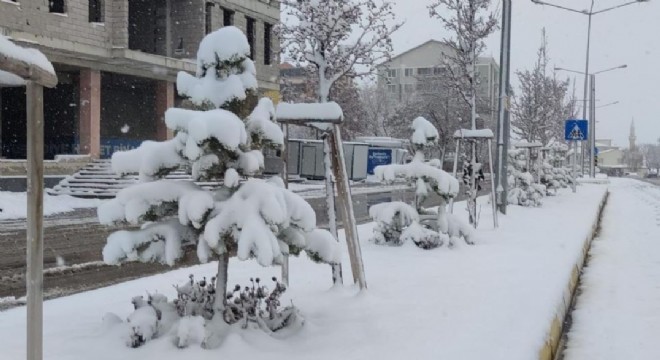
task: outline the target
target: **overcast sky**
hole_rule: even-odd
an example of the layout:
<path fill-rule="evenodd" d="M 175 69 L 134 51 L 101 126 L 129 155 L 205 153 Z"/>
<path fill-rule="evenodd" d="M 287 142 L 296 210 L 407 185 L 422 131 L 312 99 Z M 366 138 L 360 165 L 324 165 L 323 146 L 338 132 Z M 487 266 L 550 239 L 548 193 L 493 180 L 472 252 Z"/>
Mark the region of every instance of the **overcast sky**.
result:
<path fill-rule="evenodd" d="M 590 73 L 627 63 L 628 68 L 597 75 L 596 88 L 598 103 L 604 104 L 619 100 L 619 104 L 597 109 L 597 138 L 612 138 L 617 145 L 627 147 L 631 119 L 635 119 L 637 143 L 655 143 L 660 136 L 660 0 L 652 0 L 646 3 L 635 4 L 593 17 L 591 50 Z M 546 27 L 551 65 L 582 71 L 585 67 L 587 16 L 545 6 L 535 5 L 529 0 L 513 0 L 512 49 L 512 71 L 532 67 L 536 59 L 536 52 L 540 44 L 542 27 Z M 430 19 L 426 7 L 432 0 L 394 0 L 396 13 L 407 23 L 394 37 L 395 55 L 431 39 L 443 39 L 446 33 L 438 20 Z M 499 50 L 500 36 L 499 31 L 487 41 L 488 48 L 485 55 L 492 55 L 499 63 Z M 591 0 L 553 0 L 557 4 L 582 9 L 589 6 Z M 562 75 L 577 81 L 578 98 L 582 99 L 583 77 L 576 74 L 563 73 Z M 623 3 L 629 0 L 596 0 L 596 9 L 604 8 Z M 493 4 L 499 4 L 499 0 L 493 0 Z M 511 82 L 516 83 L 513 73 Z"/>

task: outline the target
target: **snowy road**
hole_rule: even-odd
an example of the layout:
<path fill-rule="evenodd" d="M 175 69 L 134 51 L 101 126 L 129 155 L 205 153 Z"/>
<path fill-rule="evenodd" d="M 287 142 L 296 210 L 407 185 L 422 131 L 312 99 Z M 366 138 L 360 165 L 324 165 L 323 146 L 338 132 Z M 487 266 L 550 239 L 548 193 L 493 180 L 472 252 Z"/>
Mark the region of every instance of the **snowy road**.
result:
<path fill-rule="evenodd" d="M 651 184 L 629 179 L 612 179 L 608 203 L 605 209 L 600 236 L 594 240 L 590 254 L 591 258 L 582 278 L 582 294 L 578 297 L 564 358 L 568 360 L 596 359 L 600 360 L 619 359 L 651 360 L 660 358 L 660 267 L 660 187 Z"/>

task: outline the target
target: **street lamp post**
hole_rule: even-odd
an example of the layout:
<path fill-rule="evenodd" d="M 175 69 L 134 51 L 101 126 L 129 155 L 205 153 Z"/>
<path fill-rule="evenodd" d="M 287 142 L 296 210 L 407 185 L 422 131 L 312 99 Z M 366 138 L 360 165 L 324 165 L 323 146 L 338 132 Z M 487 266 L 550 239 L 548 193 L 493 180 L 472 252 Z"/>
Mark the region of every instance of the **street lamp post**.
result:
<path fill-rule="evenodd" d="M 595 0 L 591 0 L 591 5 L 589 10 L 579 10 L 539 0 L 531 0 L 534 4 L 541 5 L 545 5 L 572 12 L 588 16 L 587 42 L 585 67 L 584 76 L 584 94 L 583 115 L 583 119 L 587 119 L 587 97 L 588 91 L 589 71 L 590 49 L 590 42 L 592 19 L 593 15 L 596 15 L 637 3 L 649 2 L 651 0 L 636 0 L 627 2 L 607 8 L 601 9 L 594 11 Z M 584 147 L 582 149 L 583 159 L 582 163 L 584 173 Z M 593 149 L 591 149 L 590 154 L 592 155 Z M 592 158 L 591 162 L 593 163 L 593 156 L 590 156 Z M 590 176 L 594 176 L 593 172 Z"/>
<path fill-rule="evenodd" d="M 589 167 L 589 173 L 591 177 L 595 177 L 595 160 L 593 152 L 595 147 L 595 101 L 596 103 L 595 94 L 595 76 L 599 74 L 619 69 L 623 69 L 628 68 L 626 64 L 598 71 L 591 74 L 586 74 L 582 72 L 558 67 L 553 68 L 558 71 L 565 71 L 575 73 L 582 74 L 589 78 L 590 78 L 591 88 L 591 100 L 589 122 L 589 137 L 588 141 L 589 145 L 590 162 Z M 585 112 L 587 100 L 585 96 L 584 103 L 585 101 L 585 106 L 583 110 L 583 115 Z M 584 163 L 584 150 L 583 152 L 583 165 Z"/>

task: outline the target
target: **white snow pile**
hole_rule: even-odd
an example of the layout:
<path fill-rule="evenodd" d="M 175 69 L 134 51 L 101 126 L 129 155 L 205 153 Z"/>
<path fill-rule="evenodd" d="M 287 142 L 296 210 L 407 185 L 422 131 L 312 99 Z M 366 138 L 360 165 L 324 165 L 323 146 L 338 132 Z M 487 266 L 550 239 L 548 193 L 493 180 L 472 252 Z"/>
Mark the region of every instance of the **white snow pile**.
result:
<path fill-rule="evenodd" d="M 248 118 L 247 123 L 247 130 L 250 135 L 253 135 L 258 138 L 261 138 L 275 145 L 284 145 L 284 136 L 279 126 L 275 122 L 275 109 L 272 100 L 269 98 L 262 98 Z"/>
<path fill-rule="evenodd" d="M 0 34 L 0 56 L 4 56 L 25 62 L 38 67 L 51 74 L 55 75 L 55 71 L 52 64 L 43 53 L 36 49 L 22 47 L 15 44 L 5 36 Z"/>
<path fill-rule="evenodd" d="M 343 112 L 340 106 L 334 102 L 327 102 L 325 103 L 279 103 L 277 107 L 277 118 L 283 121 L 297 121 L 314 120 L 336 122 L 341 122 L 343 119 Z"/>
<path fill-rule="evenodd" d="M 453 136 L 455 139 L 459 138 L 461 139 L 466 138 L 470 138 L 474 139 L 478 138 L 485 139 L 490 139 L 495 138 L 491 129 L 478 129 L 474 130 L 470 129 L 460 129 L 455 132 Z"/>
<path fill-rule="evenodd" d="M 84 208 L 93 208 L 99 205 L 100 201 L 97 199 L 86 199 L 78 198 L 67 195 L 63 195 L 55 196 L 44 193 L 44 206 L 43 211 L 45 216 L 75 211 L 75 209 Z M 0 220 L 13 219 L 24 219 L 27 215 L 27 192 L 14 192 L 0 191 Z"/>
<path fill-rule="evenodd" d="M 256 69 L 253 61 L 249 59 L 250 49 L 246 36 L 239 29 L 233 26 L 227 26 L 205 36 L 200 44 L 197 56 L 197 70 L 196 77 L 181 71 L 177 77 L 177 88 L 180 95 L 188 98 L 196 105 L 203 106 L 209 103 L 217 108 L 226 103 L 236 100 L 246 100 L 247 92 L 257 88 Z"/>
<path fill-rule="evenodd" d="M 417 117 L 419 118 L 414 119 L 411 125 L 413 132 L 411 139 L 411 142 L 416 145 L 420 145 L 425 146 L 431 143 L 437 143 L 439 136 L 439 134 L 436 128 L 429 121 L 422 117 Z"/>

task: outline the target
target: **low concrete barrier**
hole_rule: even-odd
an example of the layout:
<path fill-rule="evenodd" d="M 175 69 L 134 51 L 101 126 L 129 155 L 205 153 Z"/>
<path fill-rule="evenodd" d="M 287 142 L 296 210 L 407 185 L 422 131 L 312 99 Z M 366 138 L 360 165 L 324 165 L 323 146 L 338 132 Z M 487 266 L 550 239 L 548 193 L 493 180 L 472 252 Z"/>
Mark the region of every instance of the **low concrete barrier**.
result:
<path fill-rule="evenodd" d="M 588 255 L 593 239 L 596 237 L 602 215 L 603 210 L 607 202 L 609 191 L 606 191 L 599 205 L 597 215 L 592 224 L 590 233 L 585 240 L 583 247 L 577 262 L 573 267 L 569 281 L 564 291 L 562 302 L 560 303 L 548 330 L 544 344 L 539 353 L 539 360 L 554 360 L 564 345 L 562 336 L 565 330 L 567 317 L 570 313 L 576 296 L 580 276 Z"/>

